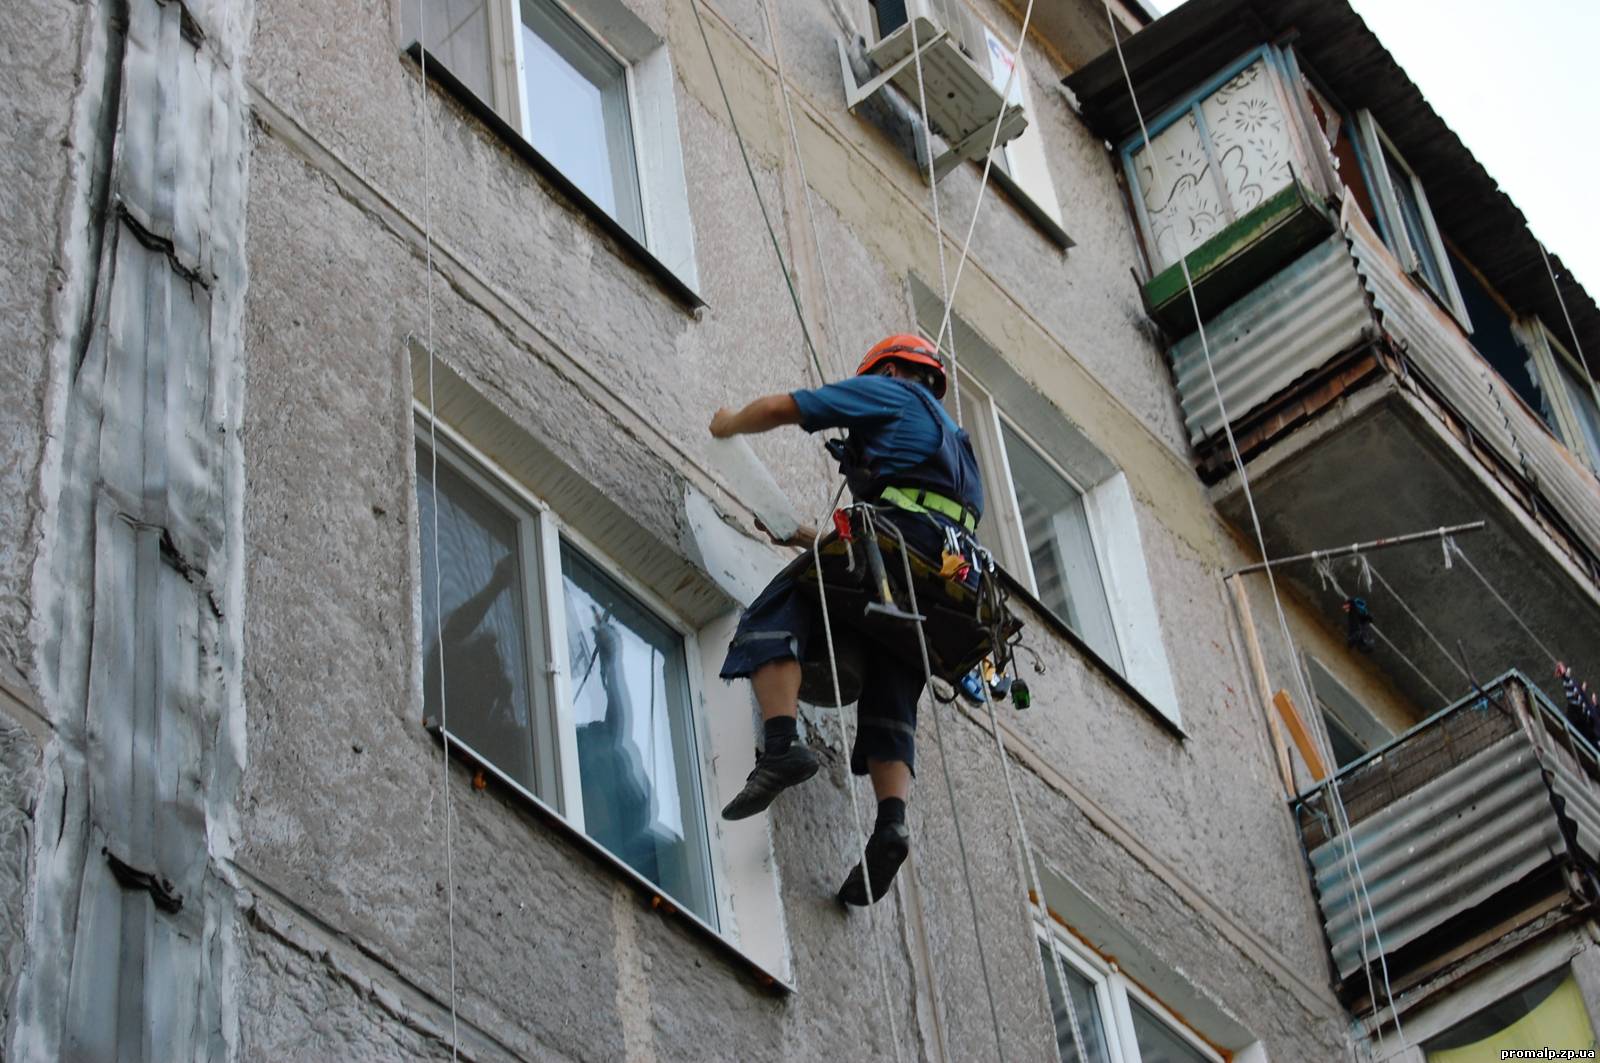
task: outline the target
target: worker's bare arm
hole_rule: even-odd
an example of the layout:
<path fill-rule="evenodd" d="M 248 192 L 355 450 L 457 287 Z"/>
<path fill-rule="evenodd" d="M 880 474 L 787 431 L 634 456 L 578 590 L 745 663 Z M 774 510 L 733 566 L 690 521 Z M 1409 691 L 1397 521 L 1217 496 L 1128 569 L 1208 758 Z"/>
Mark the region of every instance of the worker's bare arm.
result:
<path fill-rule="evenodd" d="M 784 393 L 765 396 L 754 400 L 740 410 L 718 409 L 710 424 L 710 433 L 717 438 L 727 438 L 735 435 L 763 433 L 781 426 L 799 424 L 800 410 L 792 395 Z"/>

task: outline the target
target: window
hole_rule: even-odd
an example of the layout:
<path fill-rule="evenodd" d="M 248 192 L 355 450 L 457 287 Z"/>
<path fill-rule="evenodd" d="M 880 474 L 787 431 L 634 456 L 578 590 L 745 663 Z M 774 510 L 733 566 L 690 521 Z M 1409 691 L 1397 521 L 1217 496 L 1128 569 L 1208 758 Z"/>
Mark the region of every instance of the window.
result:
<path fill-rule="evenodd" d="M 1082 638 L 1109 665 L 1120 672 L 1124 665 L 1099 563 L 1099 555 L 1087 515 L 1084 490 L 1022 434 L 981 386 L 969 377 L 962 380 L 962 415 L 984 467 L 988 515 L 1005 530 L 997 543 L 992 532 L 988 538 L 1008 569 L 1046 606 Z"/>
<path fill-rule="evenodd" d="M 1022 133 L 1001 146 L 995 151 L 991 175 L 1053 241 L 1066 248 L 1073 244 L 1066 231 L 1050 175 L 1044 141 L 1031 103 L 1026 69 L 1019 69 L 1012 78 L 1013 57 L 1011 42 L 1003 39 L 963 0 L 868 0 L 869 26 L 875 26 L 879 40 L 903 26 L 911 13 L 923 13 L 947 31 L 982 74 L 986 72 L 997 90 L 1005 90 L 1010 81 L 1008 102 L 1021 106 L 1031 119 Z"/>
<path fill-rule="evenodd" d="M 1039 925 L 1040 951 L 1056 1029 L 1058 1051 L 1062 1063 L 1221 1063 L 1221 1057 L 1156 1000 L 1145 993 L 1114 968 L 1086 950 L 1068 934 Z M 1070 990 L 1086 1061 L 1079 1059 L 1048 936 L 1056 934 L 1055 951 L 1060 957 Z"/>
<path fill-rule="evenodd" d="M 979 537 L 1009 574 L 1087 645 L 1100 662 L 1126 679 L 1152 707 L 1173 724 L 1180 722 L 1177 699 L 1164 646 L 1158 612 L 1145 563 L 1136 507 L 1126 476 L 988 343 L 958 316 L 950 317 L 959 359 L 959 388 L 952 386 L 945 399 L 953 414 L 959 389 L 961 420 L 972 440 L 985 485 L 986 509 Z M 942 298 L 918 278 L 911 285 L 918 326 L 926 337 L 936 333 L 944 314 Z"/>
<path fill-rule="evenodd" d="M 437 493 L 432 454 L 420 438 L 417 445 L 419 531 L 421 540 L 425 711 L 431 720 L 445 722 L 452 737 L 518 787 L 550 805 L 602 847 L 715 930 L 718 924 L 689 669 L 690 638 L 565 535 L 554 518 L 443 440 L 437 450 Z"/>
<path fill-rule="evenodd" d="M 1294 134 L 1284 108 L 1276 54 L 1264 50 L 1149 124 L 1149 147 L 1138 134 L 1125 143 L 1122 152 L 1137 215 L 1154 272 L 1158 273 L 1291 185 L 1296 170 L 1306 171 L 1295 146 Z"/>
<path fill-rule="evenodd" d="M 1400 261 L 1403 269 L 1410 274 L 1470 332 L 1471 328 L 1454 273 L 1451 269 L 1421 182 L 1379 127 L 1369 110 L 1358 113 L 1358 123 L 1362 133 L 1363 162 L 1369 182 L 1376 190 L 1380 226 L 1387 244 Z"/>
<path fill-rule="evenodd" d="M 1428 1063 L 1465 1063 L 1475 1060 L 1508 1058 L 1508 1052 L 1544 1050 L 1552 1046 L 1583 1051 L 1597 1046 L 1582 992 L 1570 968 L 1565 965 L 1518 991 L 1511 993 L 1423 1043 L 1422 1049 Z"/>
<path fill-rule="evenodd" d="M 642 241 L 644 234 L 633 140 L 627 67 L 550 0 L 522 0 L 519 66 L 522 70 L 523 134 L 592 199 Z"/>
<path fill-rule="evenodd" d="M 1393 736 L 1391 729 L 1387 727 L 1317 657 L 1306 655 L 1306 665 L 1312 691 L 1326 729 L 1336 768 L 1342 768 L 1389 742 Z"/>
<path fill-rule="evenodd" d="M 674 97 L 675 78 L 665 45 L 621 0 L 447 0 L 426 6 L 422 33 L 417 33 L 417 4 L 401 5 L 407 38 L 424 40 L 432 58 L 499 117 L 543 163 L 576 189 L 579 204 L 607 217 L 686 287 L 697 281 Z"/>
<path fill-rule="evenodd" d="M 1564 434 L 1571 449 L 1585 458 L 1593 470 L 1600 470 L 1600 406 L 1597 406 L 1593 385 L 1589 383 L 1581 369 L 1552 340 L 1551 349 L 1557 376 L 1571 412 L 1572 428 Z"/>

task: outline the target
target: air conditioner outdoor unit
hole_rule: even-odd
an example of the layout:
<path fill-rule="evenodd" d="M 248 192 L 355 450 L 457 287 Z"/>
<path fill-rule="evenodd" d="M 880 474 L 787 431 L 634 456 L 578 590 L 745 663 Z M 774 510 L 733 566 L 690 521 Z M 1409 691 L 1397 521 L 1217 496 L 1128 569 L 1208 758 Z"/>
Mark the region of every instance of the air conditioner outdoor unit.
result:
<path fill-rule="evenodd" d="M 1007 103 L 988 71 L 988 57 L 981 35 L 981 25 L 961 0 L 906 0 L 907 21 L 866 48 L 866 54 L 881 72 L 864 83 L 858 83 L 842 41 L 839 47 L 849 109 L 853 109 L 891 84 L 916 108 L 921 104 L 913 42 L 920 53 L 929 125 L 948 145 L 933 163 L 936 179 L 951 170 L 962 159 L 983 160 L 992 140 L 998 148 L 1021 134 L 1027 128 L 1027 116 L 1021 104 Z"/>

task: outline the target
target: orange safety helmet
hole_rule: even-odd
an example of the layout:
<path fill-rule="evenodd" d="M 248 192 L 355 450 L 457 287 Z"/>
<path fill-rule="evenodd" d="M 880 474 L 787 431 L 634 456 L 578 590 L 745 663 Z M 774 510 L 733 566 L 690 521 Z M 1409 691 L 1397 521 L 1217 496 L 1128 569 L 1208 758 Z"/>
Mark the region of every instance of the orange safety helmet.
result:
<path fill-rule="evenodd" d="M 883 339 L 871 348 L 860 363 L 856 372 L 857 376 L 873 373 L 886 361 L 898 361 L 929 368 L 935 371 L 937 379 L 934 389 L 936 397 L 943 399 L 946 389 L 947 381 L 945 369 L 932 344 L 916 335 L 906 334 L 896 334 Z"/>

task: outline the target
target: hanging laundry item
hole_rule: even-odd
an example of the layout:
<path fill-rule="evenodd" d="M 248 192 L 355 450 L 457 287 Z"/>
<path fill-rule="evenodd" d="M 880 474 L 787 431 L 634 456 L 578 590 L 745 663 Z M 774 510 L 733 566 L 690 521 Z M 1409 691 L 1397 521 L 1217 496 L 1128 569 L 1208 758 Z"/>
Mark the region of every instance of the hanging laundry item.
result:
<path fill-rule="evenodd" d="M 1374 619 L 1364 598 L 1352 597 L 1344 601 L 1343 608 L 1347 615 L 1347 645 L 1364 653 L 1371 653 L 1375 647 Z"/>

